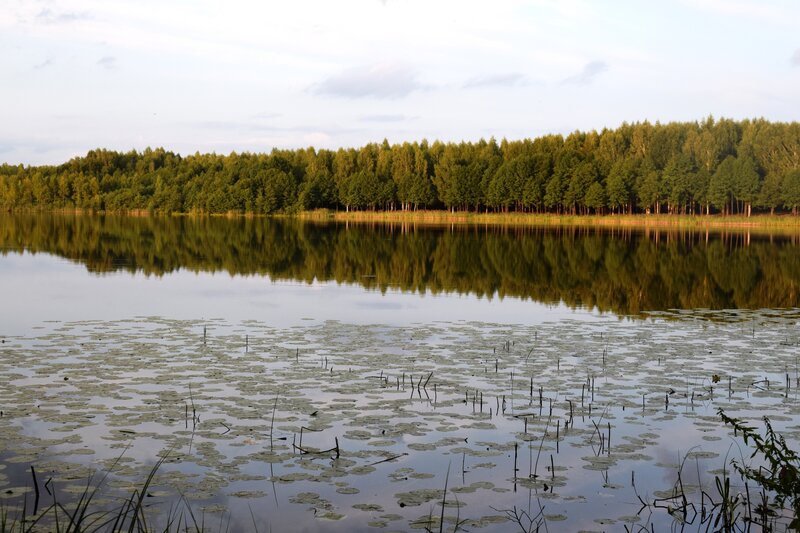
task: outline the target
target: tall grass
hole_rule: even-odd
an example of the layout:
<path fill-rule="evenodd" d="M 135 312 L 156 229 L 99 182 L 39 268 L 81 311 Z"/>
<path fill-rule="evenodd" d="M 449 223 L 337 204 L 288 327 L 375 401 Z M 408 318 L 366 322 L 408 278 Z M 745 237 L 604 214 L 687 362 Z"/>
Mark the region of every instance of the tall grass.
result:
<path fill-rule="evenodd" d="M 399 211 L 355 211 L 347 212 L 322 209 L 297 213 L 296 218 L 321 221 L 410 223 L 424 225 L 443 225 L 458 224 L 526 226 L 631 227 L 673 229 L 708 229 L 782 231 L 794 233 L 800 232 L 800 217 L 789 215 L 724 216 L 720 215 L 646 215 L 642 214 L 628 215 L 624 214 L 608 215 L 571 215 L 561 214 L 452 212 L 441 210 Z"/>
<path fill-rule="evenodd" d="M 98 503 L 106 481 L 113 469 L 113 465 L 96 484 L 89 478 L 83 491 L 73 503 L 60 501 L 55 482 L 47 489 L 52 501 L 39 511 L 37 498 L 33 513 L 29 514 L 28 497 L 22 503 L 22 509 L 12 513 L 9 509 L 0 506 L 0 533 L 31 533 L 45 531 L 64 533 L 124 532 L 130 533 L 159 532 L 202 532 L 205 528 L 203 520 L 198 521 L 190 506 L 181 494 L 178 506 L 172 505 L 158 527 L 151 524 L 145 499 L 157 473 L 168 455 L 164 455 L 151 469 L 141 485 L 116 504 Z"/>
<path fill-rule="evenodd" d="M 743 480 L 752 482 L 758 487 L 761 502 L 753 506 L 757 511 L 756 515 L 761 519 L 760 525 L 766 529 L 773 529 L 771 522 L 782 515 L 791 519 L 787 527 L 792 530 L 800 530 L 800 457 L 793 447 L 788 444 L 783 436 L 774 430 L 768 417 L 763 417 L 765 429 L 763 436 L 755 427 L 746 425 L 743 420 L 728 416 L 719 408 L 718 413 L 725 424 L 731 426 L 736 434 L 740 434 L 745 444 L 754 447 L 750 459 L 758 458 L 761 462 L 757 467 L 743 461 L 732 461 L 733 468 L 741 475 Z M 747 492 L 747 503 L 750 504 L 749 490 Z"/>

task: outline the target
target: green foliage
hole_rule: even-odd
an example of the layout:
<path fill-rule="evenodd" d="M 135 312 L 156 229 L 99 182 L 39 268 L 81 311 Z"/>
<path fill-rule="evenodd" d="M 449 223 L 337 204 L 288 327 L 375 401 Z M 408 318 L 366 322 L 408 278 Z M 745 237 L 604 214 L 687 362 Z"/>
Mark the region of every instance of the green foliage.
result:
<path fill-rule="evenodd" d="M 573 170 L 569 184 L 564 195 L 564 203 L 572 209 L 573 214 L 579 211 L 582 211 L 581 207 L 590 207 L 586 201 L 586 195 L 590 187 L 598 178 L 596 169 L 591 162 L 584 161 L 578 164 Z"/>
<path fill-rule="evenodd" d="M 724 423 L 733 427 L 734 431 L 742 435 L 745 445 L 751 445 L 755 448 L 750 457 L 752 459 L 758 456 L 765 461 L 766 465 L 755 468 L 733 459 L 732 464 L 743 478 L 753 481 L 774 495 L 775 504 L 780 511 L 788 506 L 794 517 L 788 528 L 796 530 L 800 528 L 800 456 L 786 444 L 785 438 L 774 430 L 768 418 L 764 416 L 765 433 L 763 437 L 754 427 L 745 425 L 744 421 L 726 415 L 721 408 L 717 411 Z"/>
<path fill-rule="evenodd" d="M 695 174 L 695 170 L 693 162 L 690 156 L 684 153 L 679 153 L 671 157 L 663 172 L 663 178 L 671 213 L 674 212 L 686 213 L 688 205 L 694 201 L 692 194 L 692 184 Z"/>
<path fill-rule="evenodd" d="M 637 193 L 640 204 L 651 210 L 655 213 L 659 213 L 659 207 L 663 199 L 661 173 L 651 166 L 647 165 L 643 167 L 643 177 L 637 182 Z"/>
<path fill-rule="evenodd" d="M 622 210 L 633 205 L 634 187 L 636 176 L 636 165 L 634 160 L 630 159 L 622 159 L 615 161 L 607 178 L 606 184 L 608 199 L 608 205 L 614 210 Z"/>
<path fill-rule="evenodd" d="M 710 179 L 708 196 L 711 203 L 725 214 L 730 214 L 733 208 L 732 203 L 734 191 L 734 185 L 736 173 L 736 159 L 732 156 L 728 156 L 721 163 Z"/>
<path fill-rule="evenodd" d="M 751 202 L 754 200 L 759 189 L 760 176 L 755 163 L 752 157 L 745 155 L 737 158 L 736 163 L 734 179 L 734 194 L 740 201 Z"/>
<path fill-rule="evenodd" d="M 771 213 L 782 204 L 783 185 L 782 181 L 783 177 L 780 174 L 774 173 L 767 174 L 761 187 L 757 201 L 759 206 L 765 208 L 769 209 Z"/>
<path fill-rule="evenodd" d="M 784 206 L 791 209 L 795 213 L 800 205 L 800 169 L 796 169 L 786 174 L 783 183 L 783 191 L 782 195 Z"/>
<path fill-rule="evenodd" d="M 326 173 L 318 173 L 311 176 L 303 182 L 298 197 L 298 207 L 303 210 L 311 210 L 319 208 L 328 208 L 337 206 L 337 191 L 335 182 L 330 174 Z"/>
<path fill-rule="evenodd" d="M 274 150 L 268 154 L 195 154 L 184 157 L 161 148 L 124 152 L 97 149 L 57 166 L 26 167 L 0 164 L 0 207 L 121 211 L 142 210 L 163 213 L 282 213 L 303 209 L 397 209 L 440 208 L 476 211 L 586 213 L 591 211 L 697 213 L 712 210 L 728 214 L 750 213 L 752 208 L 773 210 L 783 208 L 796 212 L 800 199 L 794 173 L 800 169 L 800 124 L 751 120 L 737 121 L 709 118 L 698 123 L 624 124 L 615 130 L 580 132 L 498 143 L 493 139 L 459 143 L 423 142 L 391 145 L 386 141 L 335 151 L 314 149 Z"/>
<path fill-rule="evenodd" d="M 291 206 L 296 193 L 294 181 L 287 173 L 275 168 L 272 168 L 265 171 L 261 171 L 256 174 L 254 182 L 250 190 L 250 194 L 256 193 L 256 200 L 255 207 L 257 212 L 269 214 L 285 210 Z M 242 200 L 246 201 L 248 197 L 246 196 L 237 203 L 242 204 Z M 247 190 L 247 183 L 240 188 Z"/>
<path fill-rule="evenodd" d="M 597 213 L 601 213 L 606 206 L 606 196 L 602 184 L 595 182 L 589 186 L 584 199 L 585 206 L 592 208 Z"/>

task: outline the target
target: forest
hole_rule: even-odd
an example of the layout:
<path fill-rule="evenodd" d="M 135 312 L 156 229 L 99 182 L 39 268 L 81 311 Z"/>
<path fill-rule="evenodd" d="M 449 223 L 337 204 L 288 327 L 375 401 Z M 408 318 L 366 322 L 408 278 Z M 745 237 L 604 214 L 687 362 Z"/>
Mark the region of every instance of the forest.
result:
<path fill-rule="evenodd" d="M 272 280 L 358 284 L 372 290 L 398 290 L 431 294 L 455 292 L 489 298 L 519 297 L 551 304 L 563 303 L 631 316 L 645 310 L 696 308 L 722 309 L 800 306 L 800 250 L 796 238 L 750 237 L 743 233 L 713 234 L 690 232 L 643 232 L 630 229 L 494 227 L 478 230 L 464 226 L 415 228 L 388 224 L 365 225 L 317 223 L 292 219 L 197 217 L 89 215 L 0 212 L 0 252 L 52 253 L 82 264 L 93 273 L 124 271 L 160 276 L 181 270 L 196 272 L 225 272 L 231 275 L 268 276 Z"/>
<path fill-rule="evenodd" d="M 78 209 L 90 211 L 217 214 L 222 213 L 272 214 L 297 212 L 324 208 L 343 211 L 440 209 L 457 211 L 581 214 L 641 213 L 749 215 L 753 213 L 797 212 L 800 205 L 800 123 L 771 122 L 764 119 L 738 120 L 707 118 L 699 122 L 625 123 L 615 129 L 543 136 L 531 139 L 450 143 L 437 142 L 371 143 L 359 148 L 274 150 L 269 153 L 194 154 L 185 157 L 162 148 L 123 152 L 97 149 L 58 165 L 31 166 L 0 164 L 0 209 Z"/>

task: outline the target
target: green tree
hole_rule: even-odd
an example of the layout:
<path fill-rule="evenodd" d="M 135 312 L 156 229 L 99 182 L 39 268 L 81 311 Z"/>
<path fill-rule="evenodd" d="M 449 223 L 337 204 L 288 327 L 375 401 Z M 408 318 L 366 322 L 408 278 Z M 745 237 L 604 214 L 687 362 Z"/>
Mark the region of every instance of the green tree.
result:
<path fill-rule="evenodd" d="M 751 214 L 753 201 L 756 201 L 760 186 L 760 177 L 756 167 L 756 163 L 752 157 L 739 155 L 736 160 L 735 170 L 733 184 L 733 191 L 736 199 L 743 203 L 741 211 L 749 217 Z"/>
<path fill-rule="evenodd" d="M 550 209 L 555 209 L 558 213 L 567 206 L 566 194 L 571 180 L 572 174 L 580 162 L 576 153 L 565 148 L 558 151 L 556 157 L 552 175 L 545 186 L 544 202 L 546 207 Z"/>
<path fill-rule="evenodd" d="M 506 162 L 496 172 L 489 185 L 486 197 L 487 205 L 495 209 L 500 209 L 506 212 L 512 204 L 519 203 L 521 200 L 521 188 L 521 181 L 515 172 L 513 166 L 510 162 Z"/>
<path fill-rule="evenodd" d="M 334 180 L 337 186 L 337 192 L 339 201 L 349 212 L 350 204 L 349 200 L 351 187 L 350 181 L 357 172 L 356 159 L 356 151 L 352 149 L 339 149 L 335 154 L 333 160 L 333 174 Z"/>
<path fill-rule="evenodd" d="M 709 199 L 711 203 L 724 214 L 732 214 L 734 203 L 734 185 L 736 177 L 737 165 L 735 157 L 729 155 L 720 164 L 715 172 L 711 177 L 709 184 Z"/>
<path fill-rule="evenodd" d="M 738 121 L 709 117 L 699 122 L 624 124 L 614 130 L 579 132 L 497 143 L 494 139 L 448 144 L 439 142 L 392 145 L 385 140 L 355 149 L 317 150 L 312 147 L 293 150 L 274 150 L 267 154 L 195 154 L 184 157 L 160 148 L 119 152 L 97 148 L 57 166 L 0 165 L 0 204 L 4 207 L 80 207 L 85 209 L 177 211 L 205 213 L 243 212 L 264 213 L 340 206 L 388 210 L 428 208 L 556 211 L 586 212 L 595 209 L 597 196 L 586 198 L 594 182 L 604 186 L 605 204 L 613 213 L 642 211 L 659 213 L 665 203 L 671 213 L 709 212 L 712 206 L 724 213 L 751 213 L 753 209 L 773 211 L 785 204 L 793 183 L 786 176 L 800 167 L 800 123 L 773 123 L 762 119 Z"/>
<path fill-rule="evenodd" d="M 793 215 L 797 215 L 800 204 L 800 169 L 796 169 L 786 174 L 783 181 L 783 202 L 785 207 L 791 210 Z"/>
<path fill-rule="evenodd" d="M 606 182 L 608 206 L 614 211 L 622 211 L 626 210 L 631 214 L 633 210 L 634 196 L 634 187 L 636 176 L 636 162 L 632 159 L 620 159 L 613 163 L 607 178 Z"/>
<path fill-rule="evenodd" d="M 670 213 L 685 213 L 690 202 L 694 202 L 691 193 L 691 185 L 695 171 L 693 163 L 689 155 L 679 153 L 672 156 L 664 169 L 662 177 L 665 187 L 667 191 L 668 209 Z"/>
<path fill-rule="evenodd" d="M 770 209 L 770 215 L 774 215 L 775 209 L 782 205 L 782 195 L 783 179 L 781 175 L 776 173 L 768 173 L 765 178 L 758 197 L 758 206 Z"/>
<path fill-rule="evenodd" d="M 662 200 L 662 185 L 661 172 L 654 168 L 651 163 L 648 162 L 641 167 L 641 178 L 637 184 L 637 194 L 640 205 L 647 206 L 645 212 L 659 214 Z"/>
<path fill-rule="evenodd" d="M 434 183 L 437 189 L 439 199 L 449 210 L 461 209 L 466 210 L 473 206 L 477 208 L 484 200 L 482 185 L 483 180 L 488 164 L 476 158 L 467 159 L 468 147 L 462 144 L 461 146 L 447 145 L 439 162 L 435 165 L 434 178 Z"/>
<path fill-rule="evenodd" d="M 696 201 L 699 208 L 699 212 L 701 213 L 705 210 L 706 215 L 710 214 L 709 187 L 711 178 L 711 174 L 707 171 L 705 167 L 699 167 L 690 184 L 690 194 L 694 201 L 692 207 Z"/>
<path fill-rule="evenodd" d="M 606 206 L 606 195 L 603 186 L 598 182 L 594 182 L 589 187 L 585 196 L 585 202 L 588 207 L 594 209 L 595 213 L 602 214 L 602 213 Z"/>
<path fill-rule="evenodd" d="M 258 206 L 259 212 L 267 214 L 274 213 L 288 208 L 292 205 L 295 194 L 294 188 L 295 184 L 290 175 L 283 171 L 276 168 L 272 168 L 258 173 L 258 179 L 260 186 L 260 194 L 256 205 Z"/>
<path fill-rule="evenodd" d="M 336 184 L 331 175 L 326 170 L 309 176 L 302 184 L 298 196 L 298 207 L 305 210 L 321 208 L 331 208 L 336 206 L 338 197 Z"/>

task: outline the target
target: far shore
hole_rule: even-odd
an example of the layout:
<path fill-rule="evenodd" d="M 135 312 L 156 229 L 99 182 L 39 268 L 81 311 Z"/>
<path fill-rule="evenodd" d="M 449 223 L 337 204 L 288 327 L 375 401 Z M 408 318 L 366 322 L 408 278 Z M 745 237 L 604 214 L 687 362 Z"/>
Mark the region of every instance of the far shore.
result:
<path fill-rule="evenodd" d="M 613 228 L 699 231 L 703 230 L 800 234 L 800 216 L 788 214 L 755 214 L 749 217 L 741 215 L 725 216 L 719 214 L 703 215 L 634 214 L 580 215 L 541 213 L 482 213 L 466 211 L 425 210 L 409 211 L 349 211 L 323 209 L 271 215 L 262 215 L 242 212 L 208 213 L 198 212 L 169 214 L 141 209 L 121 211 L 100 211 L 71 208 L 44 209 L 40 208 L 7 209 L 7 213 L 51 213 L 81 215 L 86 214 L 98 214 L 140 217 L 163 216 L 242 218 L 266 218 L 271 217 L 321 222 L 406 224 L 424 226 L 467 226 L 554 227 Z"/>
<path fill-rule="evenodd" d="M 759 231 L 800 233 L 800 216 L 785 214 L 776 215 L 760 214 L 750 216 L 696 215 L 654 215 L 642 214 L 584 215 L 517 213 L 482 213 L 458 211 L 454 212 L 438 210 L 403 211 L 342 211 L 319 210 L 299 213 L 291 216 L 306 220 L 349 222 L 403 223 L 423 225 L 470 225 L 515 226 L 580 227 L 637 228 L 703 230 L 755 230 Z"/>

